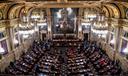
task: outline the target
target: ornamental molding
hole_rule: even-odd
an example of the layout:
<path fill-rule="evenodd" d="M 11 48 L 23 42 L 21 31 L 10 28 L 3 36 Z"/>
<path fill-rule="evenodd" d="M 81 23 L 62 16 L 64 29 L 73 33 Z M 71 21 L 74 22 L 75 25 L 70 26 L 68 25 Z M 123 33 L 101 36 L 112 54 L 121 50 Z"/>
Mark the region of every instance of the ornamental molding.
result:
<path fill-rule="evenodd" d="M 18 25 L 19 21 L 19 18 L 15 19 L 7 20 L 0 20 L 0 27 L 12 27 L 16 25 Z"/>

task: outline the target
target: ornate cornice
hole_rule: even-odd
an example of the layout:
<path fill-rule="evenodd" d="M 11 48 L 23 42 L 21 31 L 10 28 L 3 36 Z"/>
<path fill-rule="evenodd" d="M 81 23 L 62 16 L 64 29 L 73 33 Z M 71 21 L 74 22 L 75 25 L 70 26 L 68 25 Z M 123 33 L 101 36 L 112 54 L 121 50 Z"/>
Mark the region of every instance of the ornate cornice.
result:
<path fill-rule="evenodd" d="M 106 19 L 108 22 L 109 23 L 117 27 L 119 27 L 128 26 L 128 20 L 126 19 L 122 19 L 110 18 L 106 18 Z"/>
<path fill-rule="evenodd" d="M 18 17 L 17 19 L 7 20 L 0 20 L 0 27 L 12 27 L 18 25 L 19 19 Z"/>

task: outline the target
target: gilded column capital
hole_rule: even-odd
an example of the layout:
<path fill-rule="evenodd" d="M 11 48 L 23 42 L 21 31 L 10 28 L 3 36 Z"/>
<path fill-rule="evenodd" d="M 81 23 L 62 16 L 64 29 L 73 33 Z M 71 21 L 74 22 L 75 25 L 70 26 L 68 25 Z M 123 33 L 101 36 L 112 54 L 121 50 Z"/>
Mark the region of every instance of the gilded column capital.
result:
<path fill-rule="evenodd" d="M 6 28 L 10 28 L 10 21 L 8 20 L 6 20 L 4 21 L 5 25 Z"/>
<path fill-rule="evenodd" d="M 123 24 L 124 23 L 123 19 L 118 19 L 118 24 Z"/>
<path fill-rule="evenodd" d="M 107 21 L 108 25 L 111 25 L 112 19 L 110 18 L 106 18 L 108 19 L 104 19 Z"/>

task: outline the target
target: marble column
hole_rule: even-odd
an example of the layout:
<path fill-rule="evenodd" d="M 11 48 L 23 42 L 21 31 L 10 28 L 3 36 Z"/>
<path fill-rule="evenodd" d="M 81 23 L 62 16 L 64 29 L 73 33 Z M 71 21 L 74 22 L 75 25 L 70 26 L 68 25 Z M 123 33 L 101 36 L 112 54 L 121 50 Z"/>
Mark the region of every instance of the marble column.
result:
<path fill-rule="evenodd" d="M 106 43 L 110 44 L 109 43 L 110 37 L 111 32 L 110 34 L 111 28 L 111 19 L 109 19 L 107 20 L 108 26 L 108 33 L 106 37 Z"/>
<path fill-rule="evenodd" d="M 118 25 L 116 35 L 116 44 L 115 48 L 117 51 L 118 53 L 120 51 L 121 41 L 122 32 L 123 28 L 122 25 L 123 27 L 122 23 L 123 25 L 123 21 L 122 20 L 118 20 Z"/>
<path fill-rule="evenodd" d="M 10 25 L 10 21 L 5 21 L 6 30 L 8 39 L 9 45 L 8 47 L 10 48 L 9 51 L 13 50 L 13 48 L 14 48 L 12 39 L 13 37 L 12 33 L 12 29 Z"/>
<path fill-rule="evenodd" d="M 48 29 L 48 33 L 47 31 L 48 34 L 47 36 L 49 40 L 50 39 L 52 38 L 52 28 L 51 19 L 51 15 L 50 8 L 48 8 L 46 9 L 47 15 L 47 19 Z"/>
<path fill-rule="evenodd" d="M 82 29 L 81 22 L 82 12 L 82 8 L 79 9 L 79 10 L 78 23 L 78 35 L 77 35 L 79 39 L 82 39 Z"/>

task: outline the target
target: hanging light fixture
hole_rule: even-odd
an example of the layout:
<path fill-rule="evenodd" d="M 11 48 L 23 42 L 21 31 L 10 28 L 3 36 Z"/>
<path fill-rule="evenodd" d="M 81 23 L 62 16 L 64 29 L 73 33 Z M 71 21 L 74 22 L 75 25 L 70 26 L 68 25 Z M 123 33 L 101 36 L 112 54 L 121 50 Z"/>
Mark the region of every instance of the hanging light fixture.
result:
<path fill-rule="evenodd" d="M 28 38 L 29 36 L 30 35 L 27 34 L 23 35 L 23 38 Z"/>
<path fill-rule="evenodd" d="M 107 30 L 108 26 L 108 25 L 105 19 L 105 14 L 103 10 L 101 10 L 99 14 L 97 14 L 97 16 L 95 20 L 94 19 L 94 23 L 93 28 L 94 28 L 98 30 Z M 103 8 L 103 3 L 101 1 L 101 9 L 104 9 Z"/>
<path fill-rule="evenodd" d="M 85 11 L 84 14 L 84 21 L 88 21 L 86 22 L 91 21 L 97 17 L 96 12 L 92 9 L 87 8 L 83 11 Z"/>
<path fill-rule="evenodd" d="M 108 26 L 108 24 L 105 20 L 104 14 L 102 13 L 101 13 L 97 15 L 97 17 L 93 22 L 93 28 L 99 30 L 107 30 Z"/>
<path fill-rule="evenodd" d="M 40 15 L 39 14 L 35 14 L 31 16 L 32 19 L 36 19 L 40 18 Z"/>
<path fill-rule="evenodd" d="M 96 19 L 94 19 L 93 24 L 91 31 L 96 34 L 98 35 L 98 37 L 106 38 L 106 36 L 108 32 L 107 28 L 108 30 L 108 24 L 105 20 L 104 12 L 103 14 L 102 12 L 98 14 L 97 15 Z"/>

